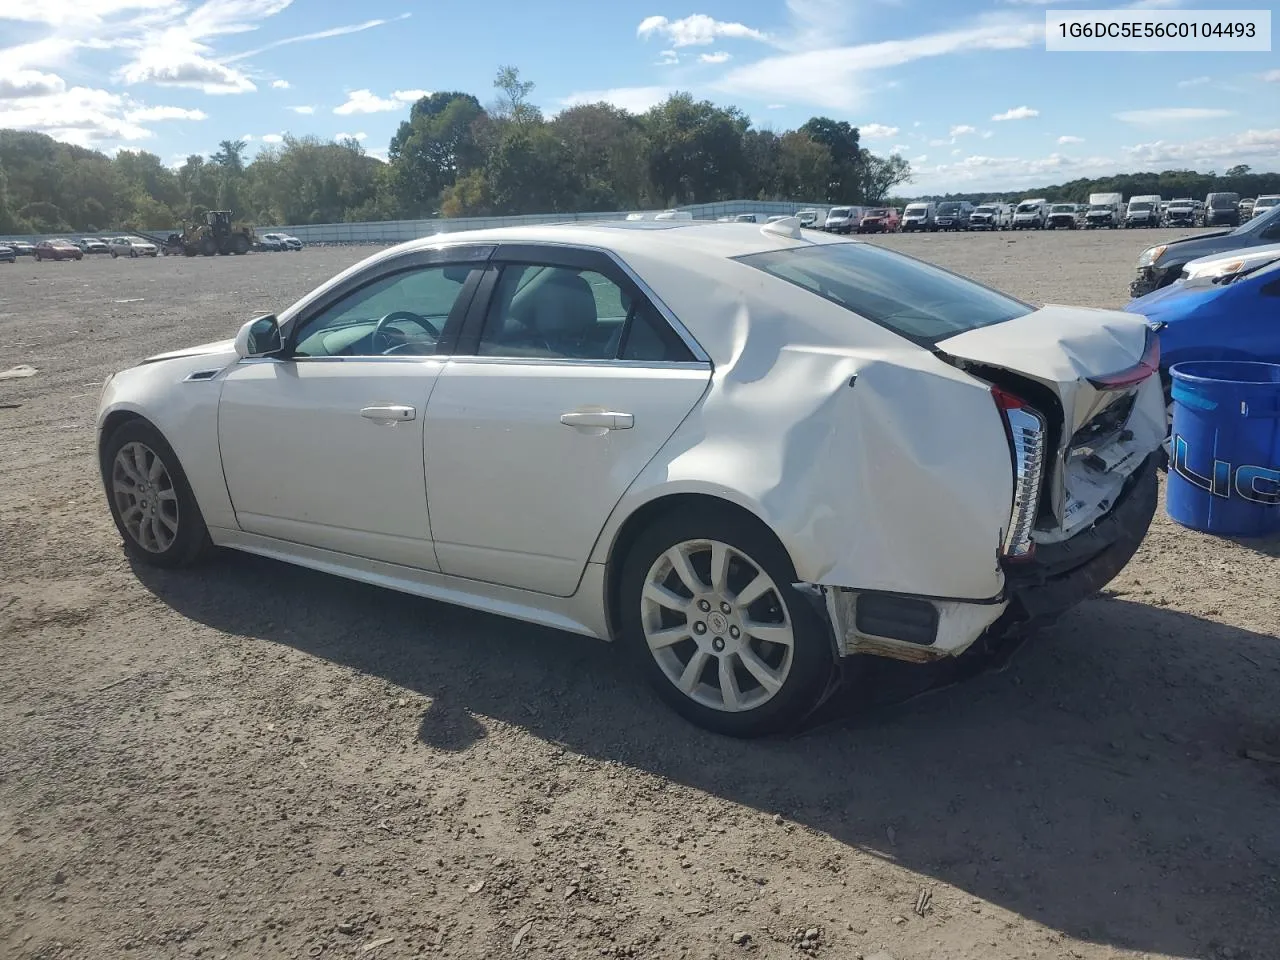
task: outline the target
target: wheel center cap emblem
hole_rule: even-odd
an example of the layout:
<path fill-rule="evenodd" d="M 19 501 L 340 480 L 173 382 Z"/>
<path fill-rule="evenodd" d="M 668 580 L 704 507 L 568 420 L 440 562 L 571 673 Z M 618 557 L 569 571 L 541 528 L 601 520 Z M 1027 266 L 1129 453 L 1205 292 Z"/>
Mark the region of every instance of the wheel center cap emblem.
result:
<path fill-rule="evenodd" d="M 725 633 L 728 627 L 728 623 L 725 617 L 721 614 L 717 612 L 712 612 L 708 618 L 708 625 L 714 634 L 721 634 Z"/>

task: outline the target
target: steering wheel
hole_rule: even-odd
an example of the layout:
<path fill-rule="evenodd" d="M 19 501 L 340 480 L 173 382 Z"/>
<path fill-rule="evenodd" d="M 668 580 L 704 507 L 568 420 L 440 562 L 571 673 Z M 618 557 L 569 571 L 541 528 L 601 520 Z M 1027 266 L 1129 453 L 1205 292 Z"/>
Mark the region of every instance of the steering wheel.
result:
<path fill-rule="evenodd" d="M 380 353 L 390 353 L 406 345 L 405 343 L 391 344 L 387 328 L 390 323 L 402 320 L 406 320 L 418 326 L 439 340 L 442 332 L 428 319 L 411 311 L 403 310 L 396 310 L 388 313 L 379 319 L 371 335 L 371 346 L 374 351 Z"/>

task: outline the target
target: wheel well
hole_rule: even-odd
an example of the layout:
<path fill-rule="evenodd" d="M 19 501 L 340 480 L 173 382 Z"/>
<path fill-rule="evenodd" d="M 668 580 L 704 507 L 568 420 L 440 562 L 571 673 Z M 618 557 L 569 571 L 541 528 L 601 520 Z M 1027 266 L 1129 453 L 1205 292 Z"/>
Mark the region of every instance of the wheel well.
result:
<path fill-rule="evenodd" d="M 643 505 L 627 518 L 615 536 L 606 562 L 605 581 L 605 601 L 607 622 L 613 639 L 619 636 L 621 627 L 618 616 L 620 606 L 621 574 L 626 558 L 639 535 L 648 527 L 671 514 L 685 512 L 704 514 L 714 511 L 731 517 L 737 522 L 753 526 L 776 542 L 780 550 L 790 559 L 790 554 L 770 527 L 752 512 L 730 501 L 707 494 L 685 493 L 661 497 Z"/>
<path fill-rule="evenodd" d="M 117 410 L 108 415 L 103 424 L 100 435 L 99 452 L 100 459 L 102 448 L 113 434 L 126 423 L 135 420 L 146 420 L 141 415 L 129 410 Z"/>

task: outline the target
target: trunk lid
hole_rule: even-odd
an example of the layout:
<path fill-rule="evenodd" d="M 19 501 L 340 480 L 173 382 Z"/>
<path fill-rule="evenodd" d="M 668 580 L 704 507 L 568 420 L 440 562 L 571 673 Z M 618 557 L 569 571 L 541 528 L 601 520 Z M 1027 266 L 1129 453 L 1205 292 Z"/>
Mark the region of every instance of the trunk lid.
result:
<path fill-rule="evenodd" d="M 936 343 L 935 350 L 946 360 L 1023 397 L 1046 421 L 1050 457 L 1044 480 L 1036 539 L 1047 542 L 1068 538 L 1107 512 L 1127 479 L 1164 440 L 1165 414 L 1158 378 L 1142 366 L 1155 334 L 1142 318 L 1117 311 L 1049 305 L 1024 316 L 959 334 Z M 1105 379 L 1128 371 L 1132 374 L 1109 384 Z"/>

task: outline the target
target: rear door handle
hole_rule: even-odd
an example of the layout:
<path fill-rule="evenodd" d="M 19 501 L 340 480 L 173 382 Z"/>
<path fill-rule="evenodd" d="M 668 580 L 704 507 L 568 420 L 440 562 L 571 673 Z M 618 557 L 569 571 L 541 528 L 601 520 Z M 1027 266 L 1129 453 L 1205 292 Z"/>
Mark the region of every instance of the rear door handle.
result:
<path fill-rule="evenodd" d="M 602 428 L 610 430 L 631 429 L 634 424 L 634 416 L 629 413 L 606 411 L 576 411 L 562 414 L 560 418 L 560 423 L 574 427 Z"/>
<path fill-rule="evenodd" d="M 395 423 L 416 420 L 416 408 L 408 405 L 382 405 L 363 407 L 360 412 L 362 417 L 378 423 Z"/>

